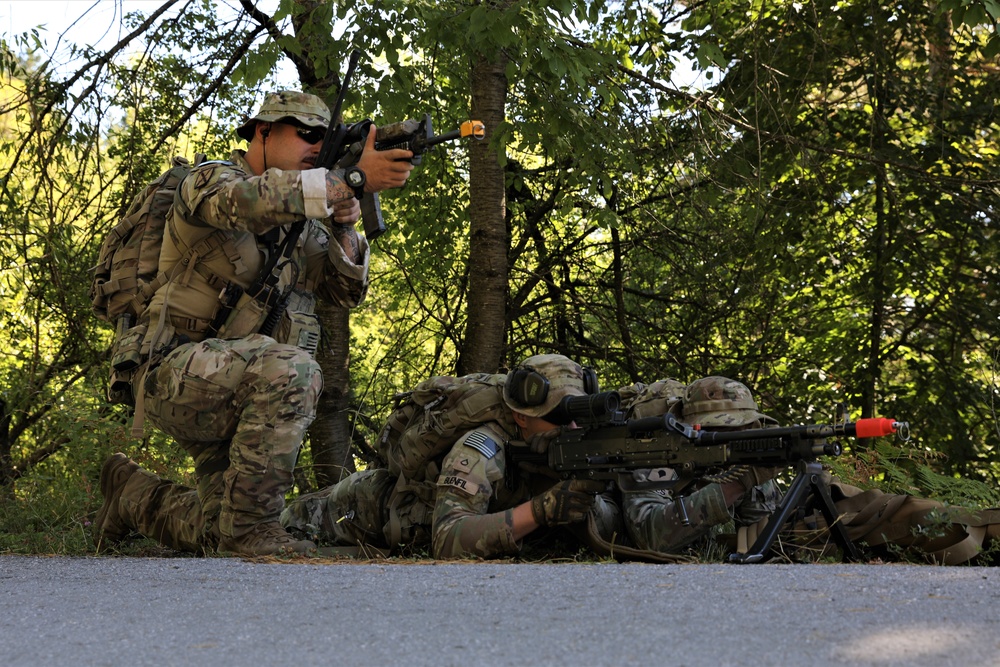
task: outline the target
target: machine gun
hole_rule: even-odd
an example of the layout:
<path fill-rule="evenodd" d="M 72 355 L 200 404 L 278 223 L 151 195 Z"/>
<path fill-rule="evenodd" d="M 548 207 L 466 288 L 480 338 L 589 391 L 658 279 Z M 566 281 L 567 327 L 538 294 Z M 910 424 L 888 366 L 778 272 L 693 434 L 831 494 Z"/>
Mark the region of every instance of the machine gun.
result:
<path fill-rule="evenodd" d="M 473 120 L 464 122 L 459 129 L 440 135 L 434 135 L 429 113 L 421 120 L 406 120 L 378 127 L 376 131 L 375 149 L 379 151 L 394 149 L 410 150 L 414 155 L 408 160 L 414 165 L 421 164 L 423 155 L 441 143 L 467 137 L 483 140 L 486 126 L 480 121 Z M 334 165 L 338 168 L 347 168 L 357 163 L 363 150 L 373 122 L 369 118 L 347 126 L 338 154 L 334 158 Z M 381 211 L 378 193 L 360 193 L 364 230 L 369 243 L 386 231 Z M 326 166 L 324 162 L 318 161 L 319 166 Z"/>
<path fill-rule="evenodd" d="M 848 421 L 842 405 L 838 407 L 838 423 L 750 429 L 738 431 L 707 431 L 680 421 L 670 413 L 638 419 L 627 419 L 619 409 L 620 398 L 616 392 L 605 392 L 596 395 L 564 397 L 557 409 L 572 417 L 580 428 L 564 430 L 549 443 L 545 454 L 530 453 L 525 447 L 509 446 L 507 451 L 514 462 L 542 464 L 562 477 L 615 481 L 622 490 L 673 489 L 711 470 L 736 465 L 771 467 L 795 467 L 797 474 L 789 489 L 757 540 L 746 554 L 731 554 L 730 561 L 743 563 L 763 561 L 769 554 L 779 531 L 805 502 L 810 492 L 814 493 L 835 539 L 844 550 L 846 559 L 857 560 L 861 556 L 840 522 L 827 484 L 823 480 L 820 456 L 840 456 L 843 447 L 832 438 L 847 437 L 868 438 L 894 434 L 904 440 L 909 438 L 909 424 L 885 418 L 862 419 L 856 422 Z M 648 470 L 659 471 L 660 475 L 636 474 Z M 683 513 L 684 504 L 680 499 L 678 506 Z M 676 474 L 664 474 L 665 467 Z"/>

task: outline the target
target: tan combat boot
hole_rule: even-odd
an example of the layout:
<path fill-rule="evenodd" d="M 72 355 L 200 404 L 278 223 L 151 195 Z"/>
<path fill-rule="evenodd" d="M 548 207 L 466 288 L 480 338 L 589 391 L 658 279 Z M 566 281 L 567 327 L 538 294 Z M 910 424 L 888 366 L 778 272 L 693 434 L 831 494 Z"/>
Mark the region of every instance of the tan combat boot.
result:
<path fill-rule="evenodd" d="M 313 541 L 297 539 L 290 534 L 276 521 L 267 521 L 257 524 L 246 533 L 238 537 L 221 536 L 218 550 L 221 555 L 250 555 L 254 556 L 305 553 L 316 550 L 316 545 Z"/>
<path fill-rule="evenodd" d="M 119 499 L 128 480 L 141 467 L 119 451 L 108 458 L 100 471 L 99 484 L 104 501 L 97 513 L 92 528 L 95 544 L 99 552 L 102 547 L 109 547 L 121 542 L 134 532 L 133 528 L 119 512 Z"/>

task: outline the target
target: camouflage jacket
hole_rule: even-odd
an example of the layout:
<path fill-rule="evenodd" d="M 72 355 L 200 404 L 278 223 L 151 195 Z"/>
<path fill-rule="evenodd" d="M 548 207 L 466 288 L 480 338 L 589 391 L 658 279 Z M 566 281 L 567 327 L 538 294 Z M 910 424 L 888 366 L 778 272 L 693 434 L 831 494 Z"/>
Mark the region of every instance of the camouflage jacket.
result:
<path fill-rule="evenodd" d="M 348 308 L 361 304 L 367 292 L 369 252 L 368 244 L 353 228 L 331 224 L 338 234 L 354 234 L 362 257 L 356 265 L 321 220 L 333 215 L 326 198 L 326 169 L 290 170 L 269 169 L 257 177 L 245 160 L 243 151 L 235 150 L 227 162 L 208 162 L 194 168 L 179 186 L 167 223 L 160 258 L 160 271 L 175 277 L 156 293 L 142 318 L 151 325 L 145 343 L 155 348 L 178 332 L 200 341 L 219 304 L 220 289 L 228 281 L 245 288 L 255 282 L 267 258 L 267 248 L 259 236 L 278 228 L 280 238 L 293 222 L 308 220 L 278 285 L 295 284 L 291 309 L 312 313 L 317 297 Z M 214 233 L 219 240 L 215 248 L 178 273 L 174 268 L 186 250 Z M 163 309 L 167 308 L 166 327 L 156 327 Z"/>
<path fill-rule="evenodd" d="M 554 480 L 514 473 L 507 466 L 505 446 L 511 436 L 494 422 L 470 431 L 457 441 L 442 462 L 433 514 L 432 536 L 433 554 L 439 558 L 474 556 L 486 557 L 516 553 L 521 547 L 512 534 L 512 509 L 553 484 Z"/>

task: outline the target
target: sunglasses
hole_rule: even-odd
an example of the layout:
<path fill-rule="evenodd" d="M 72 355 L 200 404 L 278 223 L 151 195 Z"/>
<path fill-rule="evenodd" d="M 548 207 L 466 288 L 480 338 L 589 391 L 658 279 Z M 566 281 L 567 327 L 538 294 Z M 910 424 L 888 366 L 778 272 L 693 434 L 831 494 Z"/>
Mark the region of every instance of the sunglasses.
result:
<path fill-rule="evenodd" d="M 300 139 L 311 145 L 315 145 L 324 139 L 326 133 L 325 129 L 296 126 L 296 133 Z"/>
<path fill-rule="evenodd" d="M 279 121 L 274 121 L 277 123 L 289 125 L 296 129 L 296 133 L 300 139 L 311 145 L 315 145 L 325 138 L 326 128 L 320 127 L 310 127 L 300 123 L 291 118 L 286 118 Z"/>

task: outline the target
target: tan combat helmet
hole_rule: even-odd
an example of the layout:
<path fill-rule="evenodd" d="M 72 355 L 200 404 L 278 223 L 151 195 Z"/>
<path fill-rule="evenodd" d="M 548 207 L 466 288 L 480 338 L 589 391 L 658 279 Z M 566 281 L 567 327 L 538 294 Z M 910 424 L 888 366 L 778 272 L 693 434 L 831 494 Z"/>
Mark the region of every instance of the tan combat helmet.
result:
<path fill-rule="evenodd" d="M 267 94 L 257 113 L 236 130 L 237 135 L 248 141 L 252 139 L 257 121 L 268 122 L 280 122 L 286 119 L 292 119 L 298 124 L 305 126 L 325 129 L 331 121 L 331 112 L 322 99 L 314 95 L 296 91 L 278 91 Z"/>
<path fill-rule="evenodd" d="M 711 376 L 694 381 L 685 388 L 681 401 L 675 405 L 675 410 L 679 405 L 682 422 L 693 424 L 699 424 L 706 427 L 743 427 L 759 420 L 763 423 L 777 424 L 776 420 L 758 411 L 758 407 L 749 389 L 740 382 L 719 376 Z"/>
<path fill-rule="evenodd" d="M 530 357 L 526 359 L 509 373 L 504 384 L 504 400 L 511 409 L 529 416 L 543 417 L 551 412 L 565 396 L 581 396 L 596 392 L 596 376 L 591 369 L 585 369 L 575 362 L 565 356 L 556 354 L 544 354 Z"/>

